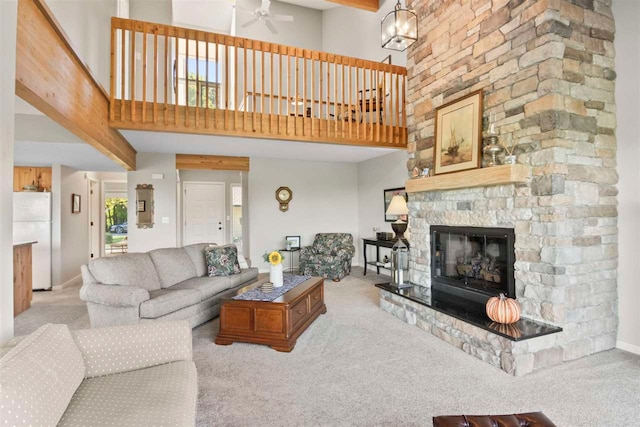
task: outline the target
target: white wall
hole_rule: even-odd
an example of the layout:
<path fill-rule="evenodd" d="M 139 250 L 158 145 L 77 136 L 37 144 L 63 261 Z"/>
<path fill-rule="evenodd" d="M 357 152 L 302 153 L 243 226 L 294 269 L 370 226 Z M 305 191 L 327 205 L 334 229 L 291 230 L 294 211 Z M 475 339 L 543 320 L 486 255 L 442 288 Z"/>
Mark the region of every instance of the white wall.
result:
<path fill-rule="evenodd" d="M 317 50 L 322 50 L 322 11 L 311 9 L 277 1 L 272 1 L 270 8 L 271 14 L 290 15 L 294 16 L 294 22 L 273 22 L 279 34 L 272 34 L 260 21 L 245 28 L 241 26 L 253 19 L 253 15 L 241 11 L 237 11 L 237 26 L 236 36 L 303 48 Z M 237 0 L 238 8 L 247 9 L 252 11 L 261 6 L 261 0 Z"/>
<path fill-rule="evenodd" d="M 173 25 L 172 16 L 172 0 L 129 0 L 129 19 L 139 20 L 162 24 L 169 25 Z"/>
<path fill-rule="evenodd" d="M 89 259 L 88 200 L 88 183 L 86 176 L 95 177 L 94 174 L 57 164 L 53 164 L 52 170 L 52 286 L 61 286 L 79 280 L 80 266 L 87 263 Z M 81 198 L 81 212 L 77 214 L 71 214 L 71 202 L 72 194 L 79 194 Z"/>
<path fill-rule="evenodd" d="M 221 182 L 225 184 L 225 206 L 226 210 L 225 215 L 227 218 L 225 226 L 225 237 L 227 243 L 231 243 L 232 221 L 232 193 L 231 184 L 242 184 L 243 198 L 243 211 L 242 215 L 243 219 L 243 248 L 246 254 L 250 254 L 250 245 L 246 224 L 249 213 L 248 208 L 248 203 L 245 203 L 248 186 L 248 181 L 247 172 L 231 171 L 189 170 L 180 170 L 180 186 L 178 218 L 179 218 L 178 224 L 182 224 L 182 215 L 184 207 L 183 203 L 184 185 L 185 182 Z M 178 225 L 178 232 L 179 238 L 177 243 L 182 244 L 182 226 Z"/>
<path fill-rule="evenodd" d="M 175 164 L 175 154 L 151 153 L 144 153 L 138 152 L 136 159 L 137 171 L 127 172 L 128 204 L 128 243 L 129 252 L 145 252 L 156 248 L 171 247 L 177 247 L 177 228 L 176 224 L 177 202 L 177 178 Z M 154 189 L 154 223 L 153 228 L 145 229 L 139 229 L 136 225 L 136 193 L 135 189 L 138 184 L 152 184 Z M 152 174 L 164 174 L 164 179 L 152 179 Z"/>
<path fill-rule="evenodd" d="M 0 56 L 2 60 L 0 64 L 0 346 L 12 338 L 14 329 L 13 314 L 13 251 L 12 247 L 13 237 L 13 165 L 15 89 L 15 69 L 17 6 L 17 1 L 11 0 L 1 0 L 0 5 Z"/>
<path fill-rule="evenodd" d="M 110 39 L 111 17 L 116 15 L 116 0 L 86 0 L 82 1 L 74 0 L 46 0 L 47 4 L 69 38 L 72 45 L 77 54 L 88 66 L 99 83 L 107 90 L 110 86 Z"/>
<path fill-rule="evenodd" d="M 75 279 L 80 275 L 80 266 L 87 263 L 89 259 L 88 202 L 88 183 L 86 177 L 86 172 L 73 169 L 62 165 L 60 169 L 61 187 L 61 200 L 60 223 L 61 229 L 60 252 L 60 281 L 53 285 L 63 285 Z M 72 214 L 71 209 L 72 194 L 79 194 L 81 198 L 81 208 L 80 213 Z"/>
<path fill-rule="evenodd" d="M 382 19 L 395 7 L 395 0 L 383 0 L 378 12 L 374 13 L 350 7 L 339 7 L 323 11 L 322 28 L 322 50 L 328 52 L 375 61 L 381 61 L 391 53 L 393 65 L 406 66 L 406 52 L 399 52 L 381 48 L 381 31 L 380 26 Z"/>
<path fill-rule="evenodd" d="M 408 176 L 407 167 L 408 153 L 404 150 L 399 151 L 381 157 L 358 163 L 358 233 L 361 238 L 374 237 L 373 227 L 377 227 L 381 231 L 392 232 L 391 223 L 384 221 L 384 207 L 383 190 L 391 188 L 404 187 Z M 367 251 L 368 261 L 375 260 L 375 247 L 369 247 Z M 360 240 L 358 264 L 363 265 L 363 254 L 361 249 L 362 245 Z M 388 251 L 381 249 L 381 256 Z"/>
<path fill-rule="evenodd" d="M 613 12 L 617 27 L 615 39 L 617 80 L 616 85 L 617 136 L 618 152 L 619 193 L 618 198 L 619 257 L 618 278 L 619 316 L 618 347 L 630 351 L 640 353 L 640 312 L 637 307 L 640 302 L 640 287 L 638 283 L 637 269 L 640 264 L 640 252 L 637 247 L 640 236 L 640 170 L 637 166 L 640 162 L 640 86 L 637 73 L 640 68 L 640 2 L 633 0 L 615 0 L 613 4 Z"/>
<path fill-rule="evenodd" d="M 252 265 L 264 271 L 268 270 L 267 265 L 262 259 L 262 255 L 266 251 L 284 247 L 285 235 L 300 235 L 302 246 L 311 245 L 316 232 L 347 232 L 353 235 L 357 251 L 360 250 L 358 230 L 358 207 L 357 164 L 349 163 L 279 160 L 252 158 L 249 176 L 249 221 L 251 232 L 250 237 Z M 293 196 L 287 212 L 280 212 L 275 196 L 275 190 L 281 186 L 287 186 L 292 190 Z M 288 267 L 288 258 L 285 262 Z"/>

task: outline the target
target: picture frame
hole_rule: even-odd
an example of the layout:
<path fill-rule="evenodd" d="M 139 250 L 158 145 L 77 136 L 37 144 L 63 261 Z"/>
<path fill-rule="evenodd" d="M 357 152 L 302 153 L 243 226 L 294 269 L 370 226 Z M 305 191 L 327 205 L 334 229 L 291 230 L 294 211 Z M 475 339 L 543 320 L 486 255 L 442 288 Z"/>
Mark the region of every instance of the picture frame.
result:
<path fill-rule="evenodd" d="M 393 196 L 397 194 L 402 195 L 405 199 L 405 201 L 408 201 L 408 195 L 404 187 L 400 187 L 396 188 L 387 189 L 383 190 L 384 202 L 384 222 L 393 222 L 398 219 L 398 215 L 387 215 L 386 212 Z"/>
<path fill-rule="evenodd" d="M 74 193 L 72 193 L 71 200 L 71 213 L 74 214 L 79 214 L 81 211 L 81 195 Z"/>
<path fill-rule="evenodd" d="M 301 245 L 301 237 L 299 236 L 286 236 L 285 239 L 285 241 L 289 241 L 293 242 L 291 246 L 291 249 L 300 249 Z"/>
<path fill-rule="evenodd" d="M 146 210 L 146 201 L 144 200 L 142 200 L 137 202 L 137 212 L 145 212 Z"/>
<path fill-rule="evenodd" d="M 436 108 L 433 166 L 435 175 L 479 168 L 481 163 L 483 92 L 480 90 Z"/>

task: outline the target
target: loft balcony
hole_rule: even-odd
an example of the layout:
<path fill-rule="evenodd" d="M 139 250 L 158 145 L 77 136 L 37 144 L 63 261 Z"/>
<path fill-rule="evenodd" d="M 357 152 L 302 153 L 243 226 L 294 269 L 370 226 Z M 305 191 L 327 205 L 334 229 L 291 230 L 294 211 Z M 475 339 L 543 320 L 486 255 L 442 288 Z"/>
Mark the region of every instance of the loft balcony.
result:
<path fill-rule="evenodd" d="M 406 113 L 406 69 L 399 66 L 190 29 L 112 17 L 111 36 L 111 69 L 109 127 L 122 129 L 249 137 L 393 148 L 405 148 L 407 144 Z"/>

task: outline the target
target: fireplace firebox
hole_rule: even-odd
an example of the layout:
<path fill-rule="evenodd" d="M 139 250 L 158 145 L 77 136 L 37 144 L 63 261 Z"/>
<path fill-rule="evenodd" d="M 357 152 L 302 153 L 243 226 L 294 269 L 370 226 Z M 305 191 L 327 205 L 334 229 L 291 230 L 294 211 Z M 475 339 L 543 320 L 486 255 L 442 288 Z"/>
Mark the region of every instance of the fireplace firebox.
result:
<path fill-rule="evenodd" d="M 487 300 L 502 293 L 511 298 L 515 298 L 514 264 L 515 260 L 514 245 L 515 237 L 513 228 L 494 228 L 439 226 L 431 226 L 431 286 L 433 295 L 469 309 L 483 310 Z"/>

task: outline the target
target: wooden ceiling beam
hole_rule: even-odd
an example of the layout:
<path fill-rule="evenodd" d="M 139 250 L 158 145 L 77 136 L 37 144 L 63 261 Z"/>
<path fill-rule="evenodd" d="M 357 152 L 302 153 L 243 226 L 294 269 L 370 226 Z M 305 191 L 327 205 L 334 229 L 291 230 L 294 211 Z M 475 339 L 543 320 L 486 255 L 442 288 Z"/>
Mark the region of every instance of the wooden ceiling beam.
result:
<path fill-rule="evenodd" d="M 206 155 L 176 154 L 176 169 L 181 170 L 216 170 L 239 171 L 249 171 L 250 167 L 250 161 L 249 157 L 238 157 L 228 156 Z"/>
<path fill-rule="evenodd" d="M 377 12 L 379 9 L 379 0 L 328 0 L 328 1 L 350 7 L 366 10 L 366 11 Z"/>
<path fill-rule="evenodd" d="M 43 0 L 19 0 L 18 5 L 16 72 L 16 94 L 62 126 L 82 139 L 127 170 L 136 170 L 136 151 L 118 131 L 108 126 L 109 97 L 77 55 L 64 32 Z"/>

